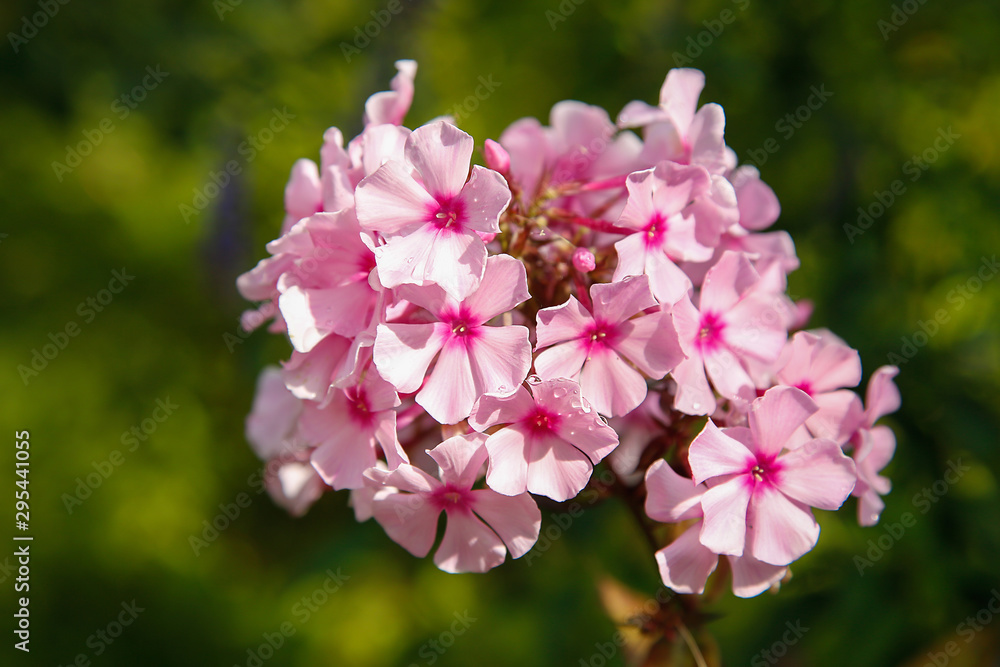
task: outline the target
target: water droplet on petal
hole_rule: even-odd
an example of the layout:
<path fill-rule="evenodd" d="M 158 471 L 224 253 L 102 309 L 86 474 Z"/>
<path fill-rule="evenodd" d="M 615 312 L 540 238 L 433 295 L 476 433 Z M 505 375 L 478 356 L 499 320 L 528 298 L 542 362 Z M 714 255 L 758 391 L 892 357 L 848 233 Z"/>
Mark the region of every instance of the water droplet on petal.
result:
<path fill-rule="evenodd" d="M 553 390 L 553 398 L 558 399 L 563 398 L 566 394 L 566 388 L 558 387 Z"/>
<path fill-rule="evenodd" d="M 536 385 L 542 382 L 542 379 L 537 375 L 530 375 L 527 379 L 528 384 L 532 385 Z"/>
<path fill-rule="evenodd" d="M 497 387 L 497 391 L 498 393 L 502 393 L 508 391 L 507 386 L 503 384 L 502 384 Z"/>
<path fill-rule="evenodd" d="M 632 276 L 630 275 L 626 275 L 622 280 L 622 282 L 629 282 L 632 278 Z"/>
<path fill-rule="evenodd" d="M 692 404 L 692 409 L 695 410 L 700 410 L 701 408 L 701 404 L 696 402 Z"/>
<path fill-rule="evenodd" d="M 608 425 L 608 421 L 606 417 L 604 415 L 598 414 L 599 419 L 603 425 Z"/>

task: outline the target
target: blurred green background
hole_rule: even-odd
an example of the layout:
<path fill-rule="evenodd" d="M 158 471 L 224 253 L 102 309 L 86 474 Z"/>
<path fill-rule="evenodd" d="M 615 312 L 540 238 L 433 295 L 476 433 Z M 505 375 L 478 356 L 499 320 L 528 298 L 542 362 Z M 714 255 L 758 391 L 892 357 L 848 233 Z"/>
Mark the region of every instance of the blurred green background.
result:
<path fill-rule="evenodd" d="M 5 305 L 0 340 L 0 413 L 8 441 L 1 447 L 3 535 L 13 535 L 14 431 L 31 430 L 31 656 L 13 650 L 13 541 L 1 549 L 3 664 L 69 665 L 81 654 L 94 665 L 254 665 L 253 652 L 287 622 L 295 631 L 264 665 L 600 665 L 597 644 L 612 639 L 615 628 L 600 606 L 594 580 L 607 572 L 648 595 L 659 583 L 651 555 L 624 508 L 610 502 L 590 508 L 532 563 L 514 560 L 485 576 L 445 574 L 399 549 L 374 523 L 355 524 L 344 493 L 326 495 L 303 519 L 290 519 L 247 479 L 260 469 L 242 434 L 257 372 L 287 355 L 288 344 L 263 332 L 240 337 L 235 276 L 254 265 L 281 224 L 283 187 L 294 159 L 318 156 L 323 129 L 336 124 L 350 137 L 360 131 L 363 100 L 388 85 L 396 58 L 418 59 L 417 93 L 406 124 L 412 127 L 456 108 L 488 75 L 501 85 L 459 124 L 481 143 L 524 115 L 546 120 L 555 101 L 578 98 L 616 113 L 633 98 L 652 102 L 678 54 L 708 74 L 702 102 L 720 102 L 727 111 L 727 140 L 744 162 L 774 139 L 761 172 L 784 206 L 778 227 L 791 231 L 803 264 L 790 280 L 790 294 L 816 302 L 812 326 L 828 326 L 861 351 L 866 377 L 892 354 L 913 350 L 898 378 L 904 407 L 889 419 L 899 438 L 882 525 L 858 528 L 852 500 L 840 514 L 823 513 L 820 546 L 795 565 L 795 578 L 780 593 L 743 601 L 724 595 L 709 625 L 726 664 L 774 664 L 761 652 L 780 640 L 788 622 L 809 628 L 779 665 L 925 665 L 953 639 L 961 653 L 936 656 L 953 665 L 997 664 L 1000 618 L 966 641 L 960 622 L 983 609 L 1000 583 L 1000 447 L 1000 280 L 971 280 L 1000 249 L 1000 9 L 994 2 L 901 2 L 840 1 L 489 0 L 405 0 L 387 25 L 370 24 L 389 2 L 231 0 L 4 2 L 0 18 L 8 42 L 0 52 L 0 267 Z M 198 556 L 189 541 L 243 492 L 252 500 Z M 39 374 L 24 380 L 18 370 L 72 321 L 81 329 Z M 181 211 L 234 158 L 242 173 L 193 216 Z M 908 511 L 916 522 L 860 575 L 857 560 Z M 899 178 L 906 190 L 859 235 L 844 231 L 890 187 Z M 154 416 L 158 399 L 178 406 L 133 452 L 123 434 Z M 251 157 L 239 147 L 284 108 L 294 117 Z M 113 470 L 81 505 L 65 505 L 78 480 L 110 464 Z M 797 127 L 781 120 L 807 102 L 812 87 L 825 86 L 831 98 Z M 99 310 L 88 305 L 122 268 L 135 278 Z M 347 580 L 323 605 L 302 606 L 337 569 Z M 954 139 L 920 172 L 911 162 L 950 128 Z M 99 637 L 133 600 L 142 611 L 118 637 Z M 456 613 L 476 619 L 442 654 Z M 969 468 L 955 484 L 932 486 L 957 461 Z M 916 335 L 943 308 L 947 320 L 929 336 Z M 66 155 L 82 142 L 89 155 Z M 927 487 L 935 502 L 914 498 Z"/>

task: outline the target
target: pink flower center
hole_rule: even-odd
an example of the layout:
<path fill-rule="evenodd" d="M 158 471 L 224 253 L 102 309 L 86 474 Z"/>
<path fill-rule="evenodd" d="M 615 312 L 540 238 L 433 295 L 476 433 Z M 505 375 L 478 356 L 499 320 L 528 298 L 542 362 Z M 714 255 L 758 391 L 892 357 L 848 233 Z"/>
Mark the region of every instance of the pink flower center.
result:
<path fill-rule="evenodd" d="M 467 346 L 479 337 L 480 322 L 474 318 L 470 312 L 463 307 L 457 312 L 442 312 L 439 317 L 451 330 L 451 341 L 462 344 Z"/>
<path fill-rule="evenodd" d="M 553 432 L 557 427 L 560 421 L 560 416 L 538 405 L 533 413 L 532 413 L 523 420 L 533 434 L 545 434 Z"/>
<path fill-rule="evenodd" d="M 702 314 L 696 339 L 695 344 L 700 351 L 711 351 L 721 347 L 723 342 L 722 335 L 725 328 L 725 322 L 716 313 L 709 312 Z"/>
<path fill-rule="evenodd" d="M 352 421 L 367 426 L 373 422 L 374 416 L 369 406 L 363 389 L 357 388 L 353 388 L 346 391 L 347 405 L 348 412 Z"/>
<path fill-rule="evenodd" d="M 431 214 L 429 221 L 433 223 L 436 228 L 440 230 L 450 230 L 457 231 L 461 230 L 466 219 L 465 212 L 465 205 L 464 201 L 458 198 L 438 199 L 436 206 L 432 207 Z"/>
<path fill-rule="evenodd" d="M 470 511 L 473 498 L 469 489 L 459 487 L 454 484 L 449 482 L 437 488 L 430 493 L 429 500 L 434 507 L 439 510 L 466 512 Z"/>
<path fill-rule="evenodd" d="M 813 396 L 813 392 L 811 384 L 808 380 L 803 380 L 793 385 L 793 386 L 803 391 L 810 396 Z"/>
<path fill-rule="evenodd" d="M 766 457 L 758 457 L 755 462 L 747 468 L 744 474 L 747 475 L 747 481 L 755 487 L 759 484 L 773 485 L 778 480 L 778 476 L 783 468 L 783 465 L 772 456 Z"/>
<path fill-rule="evenodd" d="M 586 327 L 580 339 L 583 344 L 589 353 L 595 350 L 601 350 L 612 347 L 617 337 L 617 328 L 614 324 L 604 322 L 596 321 Z"/>
<path fill-rule="evenodd" d="M 653 215 L 645 229 L 646 236 L 644 240 L 647 248 L 657 248 L 661 246 L 666 233 L 669 229 L 667 220 L 658 212 Z"/>

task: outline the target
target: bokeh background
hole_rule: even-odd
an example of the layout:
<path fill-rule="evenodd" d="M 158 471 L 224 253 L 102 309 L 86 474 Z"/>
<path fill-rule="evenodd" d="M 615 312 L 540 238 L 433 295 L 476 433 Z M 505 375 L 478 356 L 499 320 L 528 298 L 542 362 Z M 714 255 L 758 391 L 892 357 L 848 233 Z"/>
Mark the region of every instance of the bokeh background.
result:
<path fill-rule="evenodd" d="M 1000 8 L 992 2 L 562 0 L 403 0 L 387 25 L 371 24 L 390 3 L 381 1 L 256 0 L 15 2 L 0 5 L 5 42 L 0 53 L 0 272 L 4 305 L 0 333 L 0 415 L 6 434 L 0 450 L 1 543 L 13 535 L 14 430 L 31 430 L 31 656 L 13 650 L 11 543 L 1 549 L 3 664 L 69 665 L 81 654 L 94 665 L 252 665 L 265 636 L 289 622 L 296 632 L 263 665 L 600 665 L 597 647 L 615 634 L 593 582 L 608 573 L 648 596 L 659 584 L 651 557 L 625 509 L 610 502 L 589 508 L 534 562 L 512 561 L 487 575 L 447 575 L 403 552 L 374 523 L 355 524 L 345 494 L 329 494 L 302 519 L 289 519 L 251 480 L 260 465 L 243 440 L 257 372 L 287 355 L 287 343 L 263 332 L 241 336 L 234 278 L 257 261 L 281 224 L 283 187 L 294 159 L 318 156 L 323 130 L 334 124 L 354 136 L 367 95 L 386 88 L 398 57 L 420 61 L 410 127 L 457 108 L 486 76 L 500 84 L 459 123 L 481 143 L 524 115 L 545 119 L 555 101 L 578 98 L 616 112 L 633 98 L 654 102 L 668 68 L 685 63 L 708 74 L 702 102 L 720 102 L 728 113 L 727 140 L 745 162 L 774 139 L 761 171 L 784 205 L 778 227 L 792 232 L 802 261 L 789 293 L 816 302 L 812 325 L 830 327 L 861 351 L 866 377 L 892 355 L 913 352 L 898 377 L 904 407 L 888 419 L 899 439 L 882 526 L 859 529 L 852 508 L 823 515 L 820 546 L 796 564 L 794 579 L 780 593 L 743 601 L 726 595 L 711 606 L 708 625 L 726 664 L 775 664 L 770 648 L 792 623 L 808 629 L 778 665 L 997 665 L 1000 618 L 969 636 L 959 624 L 983 610 L 1000 585 L 1000 430 L 1000 279 L 972 280 L 1000 250 Z M 18 369 L 72 321 L 81 330 L 37 376 L 22 377 Z M 251 501 L 197 556 L 190 541 L 243 492 Z M 178 407 L 132 450 L 122 435 L 152 417 L 160 399 Z M 844 230 L 888 193 L 897 178 L 906 188 L 859 236 Z M 83 503 L 67 506 L 66 495 L 113 457 L 120 462 Z M 253 154 L 239 147 L 285 108 L 294 118 Z M 195 198 L 230 159 L 239 161 L 242 173 L 205 202 Z M 808 101 L 813 85 L 833 94 L 799 126 L 778 123 Z M 329 571 L 350 579 L 307 614 L 300 601 L 322 587 Z M 116 269 L 135 278 L 98 311 L 85 300 L 100 297 Z M 99 637 L 132 600 L 143 611 L 118 637 Z M 446 644 L 456 613 L 475 619 L 442 655 L 430 643 Z M 899 538 L 881 536 L 908 511 L 916 519 Z M 936 483 L 957 463 L 968 468 L 955 483 Z M 930 148 L 935 160 L 914 173 L 912 158 Z M 82 142 L 92 149 L 77 162 L 67 152 Z M 948 320 L 919 334 L 941 309 Z M 880 537 L 889 550 L 867 553 Z M 955 640 L 958 656 L 940 653 Z"/>

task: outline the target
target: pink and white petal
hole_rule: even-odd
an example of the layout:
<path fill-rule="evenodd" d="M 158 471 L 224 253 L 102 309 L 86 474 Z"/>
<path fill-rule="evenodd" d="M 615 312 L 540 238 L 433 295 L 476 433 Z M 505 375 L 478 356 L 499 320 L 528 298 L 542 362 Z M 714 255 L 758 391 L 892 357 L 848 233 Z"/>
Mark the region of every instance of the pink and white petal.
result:
<path fill-rule="evenodd" d="M 399 406 L 401 402 L 394 387 L 377 373 L 375 369 L 369 369 L 361 385 L 364 393 L 368 408 L 371 412 L 380 412 Z"/>
<path fill-rule="evenodd" d="M 303 410 L 302 401 L 294 396 L 286 386 L 282 372 L 278 367 L 269 366 L 262 371 L 258 378 L 252 409 L 245 422 L 245 434 L 255 453 L 263 460 L 268 460 L 278 455 L 285 446 L 286 439 L 294 429 Z"/>
<path fill-rule="evenodd" d="M 719 347 L 704 354 L 704 362 L 706 372 L 716 390 L 724 397 L 734 401 L 751 402 L 756 396 L 755 383 L 738 358 L 728 349 L 724 347 Z"/>
<path fill-rule="evenodd" d="M 488 251 L 479 234 L 442 229 L 436 235 L 433 241 L 433 252 L 428 256 L 422 276 L 423 280 L 434 282 L 452 297 L 458 300 L 463 300 L 475 291 L 480 285 L 486 267 Z"/>
<path fill-rule="evenodd" d="M 789 564 L 806 553 L 814 547 L 818 539 L 820 529 L 813 516 L 806 506 L 790 499 L 774 487 L 760 483 L 756 488 L 749 510 L 748 521 L 754 528 L 747 540 L 750 554 L 759 560 L 773 565 L 784 566 Z"/>
<path fill-rule="evenodd" d="M 677 386 L 674 403 L 674 409 L 689 415 L 706 415 L 714 413 L 717 405 L 715 395 L 708 383 L 703 362 L 700 357 L 683 359 L 672 372 L 672 376 Z"/>
<path fill-rule="evenodd" d="M 681 349 L 671 314 L 663 311 L 649 315 L 645 315 L 619 324 L 619 333 L 623 338 L 614 344 L 614 349 L 652 379 L 660 379 L 676 366 L 685 356 Z"/>
<path fill-rule="evenodd" d="M 444 345 L 447 334 L 447 325 L 437 324 L 398 324 L 378 325 L 373 352 L 373 359 L 379 374 L 396 388 L 400 393 L 411 393 L 417 391 L 424 382 L 428 366 Z"/>
<path fill-rule="evenodd" d="M 486 322 L 496 316 L 514 309 L 518 305 L 530 298 L 527 283 L 526 269 L 521 261 L 507 255 L 497 255 L 487 258 L 484 274 L 478 289 L 468 296 L 463 303 L 478 322 Z"/>
<path fill-rule="evenodd" d="M 460 342 L 451 341 L 443 347 L 435 365 L 423 387 L 416 396 L 416 400 L 434 419 L 443 424 L 454 424 L 468 417 L 475 402 L 479 397 L 468 352 Z"/>
<path fill-rule="evenodd" d="M 725 121 L 725 115 L 722 107 L 716 104 L 710 104 L 703 105 L 697 112 L 688 129 L 688 140 L 692 142 L 691 151 L 691 163 L 702 165 L 714 174 L 721 174 L 728 170 L 726 148 L 724 139 Z"/>
<path fill-rule="evenodd" d="M 505 544 L 512 558 L 519 558 L 528 552 L 536 542 L 540 531 L 541 521 L 541 513 L 534 499 L 527 493 L 514 496 L 503 495 L 489 489 L 472 490 L 472 510 L 498 534 Z"/>
<path fill-rule="evenodd" d="M 410 106 L 414 92 L 413 81 L 416 75 L 417 63 L 412 60 L 399 60 L 394 64 L 398 72 L 393 78 L 390 84 L 391 90 L 378 92 L 370 96 L 366 102 L 364 115 L 365 125 L 387 124 L 400 125 Z"/>
<path fill-rule="evenodd" d="M 765 229 L 773 224 L 780 215 L 780 204 L 773 190 L 761 180 L 759 172 L 754 166 L 745 165 L 736 169 L 729 177 L 736 193 L 740 217 L 740 226 L 747 230 L 758 231 Z"/>
<path fill-rule="evenodd" d="M 818 412 L 809 417 L 806 424 L 814 437 L 833 440 L 842 445 L 849 439 L 856 429 L 857 425 L 849 418 L 859 400 L 854 392 L 846 389 L 825 393 L 815 394 L 813 398 L 819 408 Z"/>
<path fill-rule="evenodd" d="M 829 392 L 847 387 L 855 387 L 860 383 L 862 375 L 862 368 L 859 352 L 836 340 L 826 339 L 816 350 L 812 360 L 812 388 L 814 392 Z"/>
<path fill-rule="evenodd" d="M 380 497 L 376 495 L 372 503 L 372 515 L 391 538 L 416 557 L 423 557 L 428 554 L 436 538 L 439 510 L 434 507 L 419 494 L 395 493 Z"/>
<path fill-rule="evenodd" d="M 653 175 L 654 169 L 648 169 L 634 172 L 626 178 L 627 200 L 618 221 L 617 226 L 638 231 L 644 230 L 651 220 L 656 212 L 653 207 L 653 188 L 656 181 Z"/>
<path fill-rule="evenodd" d="M 302 219 L 315 213 L 322 207 L 322 193 L 318 167 L 311 159 L 298 159 L 294 164 L 284 192 L 284 199 L 285 209 L 292 218 Z"/>
<path fill-rule="evenodd" d="M 614 245 L 617 254 L 618 260 L 612 279 L 616 283 L 628 276 L 644 275 L 647 269 L 648 257 L 651 253 L 647 249 L 644 239 L 645 234 L 641 233 L 632 234 L 618 241 Z M 651 287 L 655 295 L 655 287 Z"/>
<path fill-rule="evenodd" d="M 422 498 L 425 494 L 429 494 L 441 487 L 441 482 L 423 470 L 408 464 L 404 464 L 393 470 L 387 470 L 380 466 L 373 467 L 366 470 L 364 476 L 369 484 L 377 486 L 391 486 L 403 491 L 409 492 Z"/>
<path fill-rule="evenodd" d="M 531 365 L 531 347 L 528 337 L 528 328 L 521 326 L 511 326 L 493 327 L 485 326 L 479 328 L 477 338 L 469 344 L 468 351 L 469 362 L 476 384 L 477 396 L 486 393 L 505 395 L 513 393 L 526 378 Z"/>
<path fill-rule="evenodd" d="M 429 211 L 437 206 L 436 201 L 413 177 L 409 167 L 399 161 L 388 161 L 372 174 L 364 179 L 358 184 L 355 194 L 358 221 L 365 230 L 387 234 L 401 233 L 406 228 L 422 224 L 427 221 Z"/>
<path fill-rule="evenodd" d="M 313 467 L 326 483 L 336 490 L 361 488 L 365 483 L 364 472 L 375 465 L 377 460 L 374 448 L 374 441 L 371 434 L 361 432 L 345 425 L 338 430 L 329 431 L 327 437 L 320 446 L 313 450 L 310 459 Z"/>
<path fill-rule="evenodd" d="M 647 493 L 645 504 L 645 512 L 653 520 L 664 523 L 673 523 L 702 516 L 701 497 L 706 489 L 695 484 L 693 480 L 682 476 L 675 472 L 665 460 L 659 459 L 648 468 L 645 478 Z"/>
<path fill-rule="evenodd" d="M 468 184 L 461 191 L 460 197 L 465 206 L 465 217 L 463 223 L 465 227 L 485 234 L 500 233 L 498 221 L 500 216 L 510 203 L 511 193 L 504 178 L 497 172 L 474 164 Z"/>
<path fill-rule="evenodd" d="M 627 104 L 618 115 L 617 124 L 620 128 L 641 127 L 654 122 L 661 122 L 670 118 L 662 108 L 652 106 L 642 101 L 632 101 Z"/>
<path fill-rule="evenodd" d="M 748 515 L 748 507 L 752 492 L 752 485 L 745 476 L 739 475 L 707 490 L 701 497 L 701 502 L 704 518 L 699 537 L 700 542 L 713 552 L 718 554 L 739 556 L 743 555 L 747 535 Z"/>
<path fill-rule="evenodd" d="M 745 598 L 754 597 L 769 589 L 783 578 L 787 572 L 787 567 L 771 565 L 760 561 L 746 553 L 741 557 L 728 556 L 732 572 L 732 586 L 734 594 L 738 597 Z"/>
<path fill-rule="evenodd" d="M 459 194 L 467 180 L 474 142 L 472 137 L 450 123 L 439 121 L 420 127 L 413 131 L 408 140 L 405 150 L 406 158 L 421 175 L 425 189 L 437 200 L 449 199 Z"/>
<path fill-rule="evenodd" d="M 610 416 L 623 416 L 639 406 L 646 397 L 647 389 L 646 383 L 641 374 L 625 362 L 614 350 L 607 348 L 593 348 L 589 358 L 584 364 L 580 374 L 580 383 L 584 398 L 588 400 L 598 412 Z"/>
<path fill-rule="evenodd" d="M 614 450 L 619 444 L 618 436 L 614 429 L 607 425 L 588 404 L 585 411 L 580 409 L 562 413 L 555 431 L 556 435 L 583 452 L 596 465 Z M 587 403 L 585 397 L 582 402 Z"/>
<path fill-rule="evenodd" d="M 487 460 L 487 451 L 485 447 L 487 436 L 479 433 L 452 436 L 426 453 L 439 465 L 439 479 L 446 484 L 450 483 L 462 488 L 471 488 L 478 478 L 479 474 Z"/>
<path fill-rule="evenodd" d="M 365 176 L 371 175 L 387 162 L 391 160 L 404 163 L 404 148 L 411 131 L 406 128 L 390 124 L 366 127 L 361 137 L 362 141 L 362 171 Z"/>
<path fill-rule="evenodd" d="M 694 594 L 703 594 L 707 579 L 717 567 L 718 556 L 699 542 L 699 530 L 700 526 L 696 524 L 688 529 L 667 546 L 655 552 L 655 557 L 662 581 L 666 586 L 679 593 Z"/>
<path fill-rule="evenodd" d="M 574 497 L 585 487 L 590 478 L 593 468 L 589 459 L 576 448 L 560 439 L 550 438 L 534 439 L 528 453 L 527 490 L 536 494 L 544 495 L 559 503 Z"/>
<path fill-rule="evenodd" d="M 882 366 L 875 371 L 869 381 L 866 394 L 866 418 L 869 425 L 874 424 L 880 417 L 897 411 L 901 404 L 900 393 L 892 379 L 900 372 L 897 366 Z"/>
<path fill-rule="evenodd" d="M 708 479 L 724 475 L 745 473 L 754 466 L 756 459 L 753 454 L 743 443 L 718 429 L 710 419 L 692 442 L 689 449 L 689 464 L 691 468 L 694 482 L 698 485 Z"/>
<path fill-rule="evenodd" d="M 668 221 L 669 231 L 664 240 L 663 248 L 668 256 L 680 261 L 697 262 L 704 262 L 710 260 L 714 254 L 714 249 L 701 244 L 696 237 L 696 220 L 694 216 L 680 213 L 670 217 Z"/>
<path fill-rule="evenodd" d="M 725 315 L 726 328 L 723 333 L 723 337 L 728 347 L 743 356 L 753 358 L 768 363 L 774 362 L 780 355 L 787 340 L 787 333 L 783 320 L 787 310 L 783 299 L 776 300 L 773 295 L 755 294 L 749 295 L 731 308 Z"/>
<path fill-rule="evenodd" d="M 703 283 L 699 305 L 701 312 L 727 313 L 739 300 L 741 296 L 760 279 L 745 253 L 726 251 L 706 275 Z"/>
<path fill-rule="evenodd" d="M 755 400 L 751 406 L 748 417 L 749 425 L 754 437 L 754 441 L 759 451 L 766 455 L 776 456 L 785 446 L 791 436 L 818 408 L 813 400 L 804 392 L 797 388 L 780 386 L 769 389 L 762 397 Z"/>
<path fill-rule="evenodd" d="M 486 484 L 495 491 L 506 496 L 514 496 L 525 493 L 527 489 L 528 457 L 529 456 L 530 438 L 519 424 L 497 430 L 485 441 L 489 459 L 489 466 L 486 476 Z"/>
<path fill-rule="evenodd" d="M 472 572 L 482 573 L 500 565 L 506 557 L 506 549 L 500 537 L 489 528 L 483 521 L 467 510 L 448 511 L 447 525 L 442 541 L 435 554 L 434 563 L 443 571 L 451 573 Z"/>
<path fill-rule="evenodd" d="M 561 378 L 574 379 L 578 377 L 587 357 L 587 348 L 578 341 L 570 341 L 539 352 L 535 359 L 534 366 L 539 376 L 547 381 Z"/>
<path fill-rule="evenodd" d="M 686 296 L 690 295 L 693 289 L 693 285 L 690 279 L 664 252 L 647 252 L 644 273 L 649 277 L 651 290 L 656 299 L 662 304 L 674 304 Z"/>
<path fill-rule="evenodd" d="M 869 476 L 871 485 L 881 494 L 888 493 L 891 486 L 888 479 L 874 474 L 882 470 L 893 457 L 896 445 L 895 433 L 887 426 L 880 425 L 873 427 L 870 431 L 871 446 L 869 452 L 859 464 L 859 466 L 870 472 Z"/>
<path fill-rule="evenodd" d="M 396 411 L 385 411 L 375 417 L 374 432 L 375 437 L 383 452 L 388 470 L 393 470 L 405 463 L 409 463 L 409 458 L 398 440 L 396 424 L 397 424 Z"/>
<path fill-rule="evenodd" d="M 518 386 L 517 391 L 509 396 L 484 395 L 478 400 L 469 417 L 469 423 L 476 431 L 483 431 L 496 424 L 509 424 L 518 422 L 534 412 L 536 402 L 523 386 Z"/>
<path fill-rule="evenodd" d="M 885 504 L 878 493 L 869 487 L 865 492 L 860 495 L 858 503 L 857 514 L 859 525 L 866 527 L 876 525 L 885 506 Z"/>
<path fill-rule="evenodd" d="M 593 323 L 593 317 L 574 296 L 570 296 L 563 305 L 541 309 L 537 315 L 537 348 L 542 348 L 561 342 L 573 340 L 581 336 L 587 326 Z"/>
<path fill-rule="evenodd" d="M 285 289 L 279 298 L 279 308 L 287 325 L 289 338 L 294 348 L 300 352 L 308 352 L 331 332 L 352 338 L 367 324 L 368 308 L 372 293 L 366 285 L 359 285 L 357 290 L 346 287 L 336 287 L 328 289 L 304 289 L 295 285 Z"/>
<path fill-rule="evenodd" d="M 781 468 L 773 483 L 776 488 L 790 498 L 819 509 L 830 510 L 837 510 L 849 496 L 855 485 L 857 473 L 853 460 L 845 455 L 838 444 L 831 440 L 813 440 L 798 448 L 778 458 Z"/>
<path fill-rule="evenodd" d="M 659 106 L 668 113 L 682 134 L 686 134 L 689 127 L 694 117 L 698 99 L 705 85 L 705 76 L 702 71 L 692 68 L 674 68 L 669 71 L 660 91 Z"/>
<path fill-rule="evenodd" d="M 374 252 L 378 271 L 378 280 L 384 287 L 393 288 L 406 284 L 412 284 L 420 286 L 429 285 L 429 276 L 435 258 L 436 246 L 440 236 L 432 224 L 426 224 L 405 235 L 390 237 L 384 245 L 375 248 Z"/>
<path fill-rule="evenodd" d="M 607 323 L 617 323 L 622 322 L 646 309 L 658 305 L 651 291 L 648 276 L 637 276 L 631 277 L 627 276 L 618 282 L 608 283 L 596 283 L 590 288 L 590 293 L 594 306 L 594 318 L 599 321 Z"/>
<path fill-rule="evenodd" d="M 325 338 L 308 353 L 293 351 L 289 361 L 283 363 L 283 376 L 287 387 L 296 397 L 307 400 L 321 401 L 326 398 L 335 376 L 346 360 L 352 343 L 348 339 L 332 334 Z"/>

